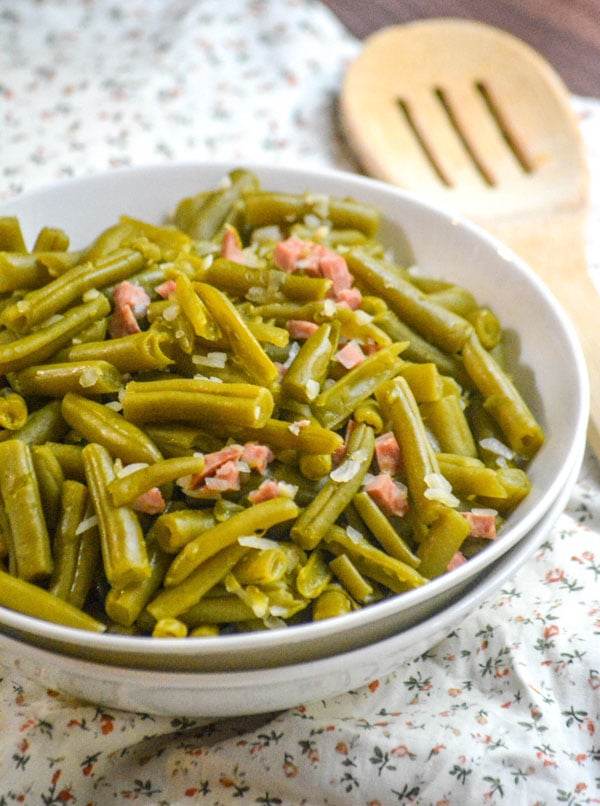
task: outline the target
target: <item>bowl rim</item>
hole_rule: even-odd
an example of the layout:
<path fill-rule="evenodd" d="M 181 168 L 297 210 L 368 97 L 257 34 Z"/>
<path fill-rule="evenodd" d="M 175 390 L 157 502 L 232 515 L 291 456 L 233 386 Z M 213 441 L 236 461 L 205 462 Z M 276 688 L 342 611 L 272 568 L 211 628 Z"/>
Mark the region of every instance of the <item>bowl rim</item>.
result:
<path fill-rule="evenodd" d="M 482 249 L 493 251 L 499 259 L 510 265 L 529 282 L 544 299 L 561 329 L 572 355 L 578 387 L 571 391 L 574 400 L 579 401 L 572 442 L 556 475 L 536 506 L 492 543 L 462 566 L 451 572 L 453 585 L 459 585 L 466 576 L 477 575 L 512 547 L 535 526 L 563 487 L 585 441 L 589 411 L 589 384 L 585 360 L 574 328 L 563 309 L 544 283 L 524 261 L 493 236 L 476 224 L 436 204 L 428 202 L 413 193 L 372 178 L 339 170 L 297 167 L 292 168 L 252 161 L 188 161 L 121 167 L 99 173 L 67 179 L 61 179 L 32 188 L 11 199 L 0 202 L 0 214 L 18 214 L 19 206 L 47 195 L 53 195 L 65 188 L 74 193 L 78 188 L 92 190 L 97 183 L 134 181 L 142 176 L 158 179 L 173 173 L 196 173 L 223 176 L 233 168 L 242 166 L 257 173 L 263 183 L 282 181 L 286 177 L 305 182 L 309 187 L 315 183 L 341 184 L 348 195 L 364 192 L 368 200 L 373 196 L 393 197 L 395 201 L 416 209 L 446 226 L 462 229 L 474 237 Z M 4 626 L 61 642 L 74 642 L 99 650 L 113 649 L 141 655 L 173 653 L 191 655 L 200 652 L 216 655 L 243 652 L 248 649 L 256 652 L 257 642 L 266 649 L 279 643 L 285 634 L 285 643 L 325 638 L 331 633 L 360 627 L 361 623 L 390 616 L 400 607 L 419 603 L 447 586 L 450 577 L 446 574 L 401 595 L 396 595 L 334 619 L 297 624 L 283 629 L 186 639 L 164 638 L 159 640 L 148 636 L 129 636 L 112 633 L 98 634 L 49 622 L 0 607 L 0 630 Z"/>

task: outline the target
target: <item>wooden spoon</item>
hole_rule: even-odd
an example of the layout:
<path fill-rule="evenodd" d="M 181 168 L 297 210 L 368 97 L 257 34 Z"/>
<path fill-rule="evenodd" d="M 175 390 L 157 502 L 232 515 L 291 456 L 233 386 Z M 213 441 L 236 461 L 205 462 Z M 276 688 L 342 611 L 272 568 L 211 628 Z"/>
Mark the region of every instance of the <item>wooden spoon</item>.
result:
<path fill-rule="evenodd" d="M 600 459 L 600 295 L 588 273 L 585 251 L 585 227 L 588 204 L 588 174 L 583 144 L 567 88 L 549 64 L 537 52 L 515 37 L 485 24 L 459 19 L 436 19 L 385 28 L 371 36 L 347 72 L 340 97 L 341 122 L 349 142 L 366 173 L 412 191 L 465 216 L 488 229 L 528 262 L 555 294 L 577 330 L 587 362 L 591 387 L 590 445 Z"/>

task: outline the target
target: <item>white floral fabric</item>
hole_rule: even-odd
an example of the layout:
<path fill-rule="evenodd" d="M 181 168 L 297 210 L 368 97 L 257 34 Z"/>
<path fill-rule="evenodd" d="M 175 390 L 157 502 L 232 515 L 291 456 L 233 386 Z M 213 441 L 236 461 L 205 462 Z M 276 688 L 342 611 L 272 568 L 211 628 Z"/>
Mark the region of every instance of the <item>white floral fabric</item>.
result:
<path fill-rule="evenodd" d="M 600 466 L 588 455 L 567 507 L 532 558 L 509 581 L 431 650 L 362 689 L 279 713 L 217 721 L 127 713 L 75 701 L 19 676 L 8 657 L 0 656 L 0 806 L 12 804 L 195 804 L 365 804 L 471 804 L 600 804 Z M 114 0 L 0 0 L 0 199 L 58 178 L 88 174 L 124 165 L 211 158 L 357 170 L 335 125 L 335 99 L 346 64 L 361 47 L 325 8 L 312 0 Z M 596 280 L 600 271 L 600 106 L 593 99 L 574 99 L 588 149 L 592 178 L 592 212 L 589 235 L 590 270 Z"/>

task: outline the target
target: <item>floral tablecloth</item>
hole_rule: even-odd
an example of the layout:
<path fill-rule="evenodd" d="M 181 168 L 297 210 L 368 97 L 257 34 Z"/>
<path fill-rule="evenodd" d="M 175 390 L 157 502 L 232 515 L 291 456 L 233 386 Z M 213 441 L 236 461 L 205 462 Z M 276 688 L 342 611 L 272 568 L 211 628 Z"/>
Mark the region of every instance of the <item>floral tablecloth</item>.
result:
<path fill-rule="evenodd" d="M 600 804 L 600 466 L 588 455 L 571 499 L 550 534 L 518 574 L 430 651 L 360 690 L 279 713 L 216 722 L 125 713 L 74 701 L 17 675 L 8 657 L 0 660 L 0 804 L 105 804 L 132 801 L 145 804 L 404 804 Z M 345 66 L 361 47 L 325 8 L 310 0 L 56 0 L 0 0 L 0 199 L 57 178 L 87 174 L 128 164 L 212 158 L 356 169 L 335 126 L 335 98 Z M 600 108 L 592 99 L 574 99 L 588 147 L 594 194 L 589 240 L 591 272 L 599 277 Z"/>

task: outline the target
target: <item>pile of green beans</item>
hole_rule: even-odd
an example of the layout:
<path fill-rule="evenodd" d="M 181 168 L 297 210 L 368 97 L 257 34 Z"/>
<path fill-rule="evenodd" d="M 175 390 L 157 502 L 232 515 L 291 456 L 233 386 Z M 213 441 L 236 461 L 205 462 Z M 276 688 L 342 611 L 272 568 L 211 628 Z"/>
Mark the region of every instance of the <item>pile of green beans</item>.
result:
<path fill-rule="evenodd" d="M 218 187 L 182 200 L 167 223 L 144 222 L 124 215 L 84 249 L 71 249 L 67 232 L 44 226 L 28 250 L 17 218 L 0 218 L 0 606 L 76 628 L 160 637 L 202 636 L 274 628 L 336 616 L 421 586 L 481 549 L 487 540 L 474 534 L 468 516 L 484 509 L 497 529 L 530 491 L 526 466 L 545 440 L 542 429 L 512 381 L 502 359 L 503 333 L 498 317 L 467 290 L 445 281 L 421 277 L 395 262 L 377 238 L 380 212 L 368 204 L 311 192 L 292 194 L 263 189 L 254 173 L 241 168 L 231 172 Z M 112 331 L 123 283 L 145 292 L 145 304 L 124 333 Z M 335 276 L 305 258 L 314 254 L 346 261 L 354 303 L 337 296 Z M 285 239 L 300 239 L 307 251 L 292 270 L 275 255 Z M 372 482 L 384 479 L 403 500 L 399 510 L 373 492 Z M 346 347 L 358 352 L 357 363 L 341 360 Z M 379 455 L 385 438 L 395 447 L 391 455 Z"/>

